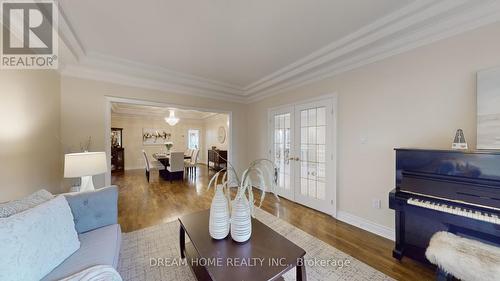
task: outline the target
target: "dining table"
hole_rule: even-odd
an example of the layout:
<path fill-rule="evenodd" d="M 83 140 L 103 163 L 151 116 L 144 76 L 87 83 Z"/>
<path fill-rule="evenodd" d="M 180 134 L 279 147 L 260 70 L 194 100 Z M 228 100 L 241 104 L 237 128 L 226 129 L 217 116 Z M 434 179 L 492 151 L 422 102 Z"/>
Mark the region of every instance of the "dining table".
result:
<path fill-rule="evenodd" d="M 169 166 L 170 153 L 153 153 L 152 155 L 154 159 L 160 162 L 165 168 L 168 166 Z M 184 159 L 191 159 L 191 156 L 185 155 L 184 154 Z"/>
<path fill-rule="evenodd" d="M 170 157 L 170 153 L 153 153 L 152 156 L 153 158 L 162 164 L 165 168 L 159 170 L 159 173 L 162 178 L 166 179 L 168 178 L 167 171 L 164 169 L 170 165 L 169 163 Z M 191 157 L 187 155 L 184 155 L 184 159 L 191 159 Z"/>

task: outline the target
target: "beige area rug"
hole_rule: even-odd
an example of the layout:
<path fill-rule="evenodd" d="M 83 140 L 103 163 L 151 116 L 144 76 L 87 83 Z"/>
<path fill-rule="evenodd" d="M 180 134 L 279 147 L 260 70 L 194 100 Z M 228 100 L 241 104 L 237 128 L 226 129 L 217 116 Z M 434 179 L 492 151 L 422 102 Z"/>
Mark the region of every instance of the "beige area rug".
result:
<path fill-rule="evenodd" d="M 177 265 L 179 260 L 179 225 L 178 220 L 132 232 L 123 234 L 122 248 L 119 261 L 118 270 L 124 281 L 141 281 L 150 280 L 154 281 L 187 280 L 191 281 L 196 280 L 188 266 L 182 265 Z M 371 267 L 280 219 L 260 209 L 256 209 L 256 218 L 297 245 L 303 248 L 307 252 L 305 259 L 310 262 L 306 268 L 307 281 L 332 280 L 368 280 L 372 281 L 393 280 L 393 279 Z M 295 268 L 284 275 L 285 280 L 295 280 Z M 151 264 L 157 264 L 160 259 L 168 263 L 164 266 L 151 266 Z M 328 262 L 321 265 L 322 260 Z"/>

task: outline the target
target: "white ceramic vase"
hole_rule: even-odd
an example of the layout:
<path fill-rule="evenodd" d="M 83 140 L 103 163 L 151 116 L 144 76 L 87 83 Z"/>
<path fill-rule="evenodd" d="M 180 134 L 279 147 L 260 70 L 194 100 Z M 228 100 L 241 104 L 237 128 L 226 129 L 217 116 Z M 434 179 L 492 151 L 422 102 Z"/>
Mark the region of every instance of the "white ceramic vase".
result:
<path fill-rule="evenodd" d="M 234 241 L 239 242 L 245 242 L 250 239 L 252 231 L 251 218 L 251 214 L 249 202 L 247 198 L 244 193 L 240 196 L 237 195 L 234 201 L 233 201 L 231 217 L 231 236 Z"/>
<path fill-rule="evenodd" d="M 215 194 L 212 201 L 210 210 L 209 227 L 209 233 L 212 238 L 217 239 L 222 239 L 226 238 L 229 233 L 230 229 L 229 204 L 227 199 L 224 194 L 222 185 L 217 185 L 216 187 Z"/>

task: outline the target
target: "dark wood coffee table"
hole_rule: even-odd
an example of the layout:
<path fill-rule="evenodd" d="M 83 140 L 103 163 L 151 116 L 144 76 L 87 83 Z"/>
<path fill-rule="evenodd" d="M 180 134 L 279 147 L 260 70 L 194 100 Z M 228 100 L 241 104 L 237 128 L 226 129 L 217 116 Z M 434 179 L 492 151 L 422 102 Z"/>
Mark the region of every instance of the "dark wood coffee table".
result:
<path fill-rule="evenodd" d="M 282 280 L 281 276 L 292 268 L 297 267 L 297 281 L 306 281 L 305 266 L 303 262 L 305 251 L 258 220 L 252 219 L 252 235 L 249 241 L 242 243 L 234 242 L 229 236 L 222 240 L 215 240 L 210 237 L 208 230 L 209 210 L 207 210 L 180 217 L 180 248 L 182 258 L 187 258 L 187 262 L 198 280 L 229 281 L 249 281 Z M 186 233 L 191 242 L 186 244 L 185 239 Z"/>

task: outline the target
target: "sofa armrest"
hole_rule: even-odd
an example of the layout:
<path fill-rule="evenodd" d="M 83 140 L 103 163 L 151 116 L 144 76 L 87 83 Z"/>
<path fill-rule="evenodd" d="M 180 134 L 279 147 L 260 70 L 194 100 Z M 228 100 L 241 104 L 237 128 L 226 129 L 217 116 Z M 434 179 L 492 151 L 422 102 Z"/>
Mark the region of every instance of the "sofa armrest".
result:
<path fill-rule="evenodd" d="M 89 192 L 67 193 L 64 195 L 71 209 L 74 219 L 76 230 L 78 234 L 90 231 L 102 227 L 114 224 L 117 224 L 117 220 L 118 212 L 117 208 L 118 194 L 118 190 L 117 186 L 111 186 Z"/>

